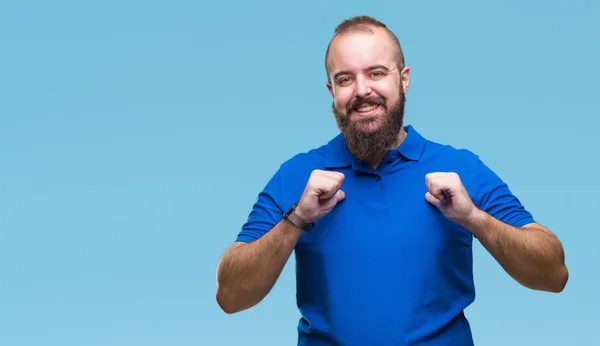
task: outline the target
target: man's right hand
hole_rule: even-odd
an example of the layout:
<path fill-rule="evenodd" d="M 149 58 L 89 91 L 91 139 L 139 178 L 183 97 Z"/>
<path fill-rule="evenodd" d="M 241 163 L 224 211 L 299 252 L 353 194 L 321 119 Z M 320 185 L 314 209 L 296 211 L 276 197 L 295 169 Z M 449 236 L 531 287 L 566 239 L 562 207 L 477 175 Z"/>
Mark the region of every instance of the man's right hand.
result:
<path fill-rule="evenodd" d="M 345 193 L 340 189 L 344 180 L 344 174 L 337 172 L 318 170 L 314 170 L 311 174 L 304 191 L 300 199 L 295 212 L 301 219 L 308 223 L 313 223 L 317 220 L 326 215 L 334 208 L 337 203 L 345 198 Z"/>

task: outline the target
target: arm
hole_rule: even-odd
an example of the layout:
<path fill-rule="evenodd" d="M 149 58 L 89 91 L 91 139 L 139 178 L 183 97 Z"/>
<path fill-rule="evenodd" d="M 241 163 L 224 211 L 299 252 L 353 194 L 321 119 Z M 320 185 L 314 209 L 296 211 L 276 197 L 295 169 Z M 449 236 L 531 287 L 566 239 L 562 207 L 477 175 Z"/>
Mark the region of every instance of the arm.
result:
<path fill-rule="evenodd" d="M 216 298 L 219 305 L 226 313 L 235 313 L 249 308 L 257 304 L 267 295 L 274 285 L 303 232 L 301 228 L 296 227 L 288 220 L 283 219 L 267 232 L 251 243 L 235 242 L 222 257 L 217 266 L 217 291 Z M 296 215 L 307 223 L 313 223 L 317 220 L 331 211 L 337 203 L 345 198 L 345 193 L 340 189 L 344 178 L 343 173 L 315 170 L 311 174 L 295 210 Z M 257 223 L 265 223 L 265 217 L 258 217 Z"/>
<path fill-rule="evenodd" d="M 529 223 L 521 227 L 510 226 L 475 206 L 457 174 L 453 173 L 438 172 L 428 174 L 426 178 L 427 192 L 425 197 L 428 202 L 434 205 L 449 219 L 459 224 L 472 233 L 500 264 L 516 281 L 529 288 L 552 292 L 561 292 L 564 288 L 568 279 L 568 271 L 564 262 L 564 251 L 558 239 L 549 231 L 536 223 Z"/>
<path fill-rule="evenodd" d="M 225 312 L 230 314 L 247 309 L 259 303 L 271 290 L 283 269 L 303 231 L 286 220 L 282 220 L 270 231 L 256 241 L 249 243 L 236 242 L 228 249 L 219 262 L 217 269 L 217 291 L 216 298 L 219 305 Z"/>
<path fill-rule="evenodd" d="M 565 265 L 564 250 L 559 240 L 547 229 L 536 223 L 531 223 L 521 227 L 510 226 L 496 219 L 479 209 L 475 209 L 473 216 L 470 221 L 462 225 L 474 234 L 487 251 L 492 255 L 508 274 L 525 287 L 533 289 L 558 293 L 563 290 L 568 280 L 568 271 Z"/>

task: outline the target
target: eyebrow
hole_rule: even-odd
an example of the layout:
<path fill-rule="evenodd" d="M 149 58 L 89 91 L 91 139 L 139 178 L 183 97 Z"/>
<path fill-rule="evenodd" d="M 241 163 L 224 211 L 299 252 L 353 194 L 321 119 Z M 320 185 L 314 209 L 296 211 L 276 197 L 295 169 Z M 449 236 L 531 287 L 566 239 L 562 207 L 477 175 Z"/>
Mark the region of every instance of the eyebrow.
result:
<path fill-rule="evenodd" d="M 380 64 L 376 64 L 378 65 L 373 65 L 367 68 L 366 71 L 370 71 L 374 70 L 379 69 L 385 70 L 386 72 L 390 69 Z M 346 75 L 351 74 L 351 71 L 347 70 L 343 70 L 336 73 L 335 73 L 333 77 L 335 81 L 339 76 Z"/>
<path fill-rule="evenodd" d="M 378 64 L 379 65 L 374 65 L 369 67 L 368 69 L 367 67 L 367 71 L 371 71 L 377 69 L 382 69 L 386 71 L 390 71 L 388 70 L 390 69 L 382 65 Z"/>

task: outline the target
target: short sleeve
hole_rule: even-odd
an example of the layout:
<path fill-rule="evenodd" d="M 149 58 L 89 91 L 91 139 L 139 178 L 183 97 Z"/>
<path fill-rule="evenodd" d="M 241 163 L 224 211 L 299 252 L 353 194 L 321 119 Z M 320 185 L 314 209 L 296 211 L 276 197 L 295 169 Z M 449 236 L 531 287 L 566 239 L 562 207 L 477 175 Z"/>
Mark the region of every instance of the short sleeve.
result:
<path fill-rule="evenodd" d="M 477 157 L 473 171 L 468 174 L 474 181 L 470 183 L 475 187 L 474 202 L 479 208 L 498 220 L 514 227 L 520 227 L 529 223 L 535 222 L 533 216 L 526 209 L 515 195 L 511 191 L 506 183 Z"/>
<path fill-rule="evenodd" d="M 247 219 L 237 237 L 236 241 L 241 242 L 251 242 L 260 238 L 270 230 L 280 221 L 283 216 L 282 199 L 283 190 L 282 189 L 282 171 L 281 167 L 271 178 L 261 192 L 259 193 L 256 201 L 252 207 Z"/>

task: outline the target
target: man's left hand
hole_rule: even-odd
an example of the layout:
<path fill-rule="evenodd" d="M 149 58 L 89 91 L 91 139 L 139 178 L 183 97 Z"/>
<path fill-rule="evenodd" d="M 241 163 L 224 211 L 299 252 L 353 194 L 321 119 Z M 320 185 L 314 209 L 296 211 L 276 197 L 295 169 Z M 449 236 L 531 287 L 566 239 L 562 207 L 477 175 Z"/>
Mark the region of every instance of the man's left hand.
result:
<path fill-rule="evenodd" d="M 443 214 L 447 218 L 455 222 L 464 226 L 473 222 L 479 210 L 474 204 L 462 183 L 458 174 L 454 173 L 440 172 L 428 173 L 425 178 L 426 186 L 428 191 L 425 195 L 425 199 L 430 203 L 436 206 Z"/>

